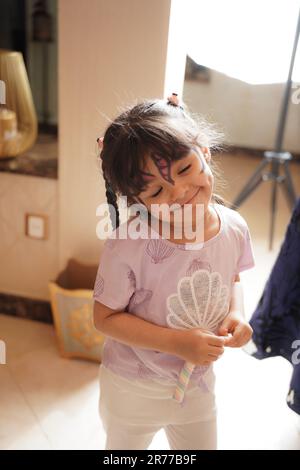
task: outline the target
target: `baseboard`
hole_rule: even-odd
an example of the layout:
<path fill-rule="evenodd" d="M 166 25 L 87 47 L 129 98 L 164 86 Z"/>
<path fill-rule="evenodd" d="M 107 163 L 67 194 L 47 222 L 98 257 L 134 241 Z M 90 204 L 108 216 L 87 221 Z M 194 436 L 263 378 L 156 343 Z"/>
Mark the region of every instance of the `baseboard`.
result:
<path fill-rule="evenodd" d="M 267 149 L 251 148 L 247 147 L 235 146 L 226 145 L 224 149 L 224 153 L 234 154 L 238 153 L 241 154 L 245 154 L 258 157 L 260 158 L 264 156 L 264 152 L 267 150 L 273 150 L 271 149 Z M 290 152 L 294 160 L 300 161 L 300 153 L 292 152 Z"/>
<path fill-rule="evenodd" d="M 33 299 L 15 295 L 0 293 L 0 313 L 3 314 L 18 317 L 42 322 L 50 324 L 53 324 L 53 320 L 51 306 L 50 302 L 46 301 Z"/>

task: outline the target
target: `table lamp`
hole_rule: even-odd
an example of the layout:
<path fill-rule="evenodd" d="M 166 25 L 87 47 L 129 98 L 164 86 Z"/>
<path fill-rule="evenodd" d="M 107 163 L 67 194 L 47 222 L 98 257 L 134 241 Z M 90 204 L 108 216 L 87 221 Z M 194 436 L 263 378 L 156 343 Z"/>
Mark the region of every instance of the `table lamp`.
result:
<path fill-rule="evenodd" d="M 19 52 L 0 49 L 0 82 L 1 86 L 0 103 L 0 158 L 11 157 L 16 157 L 32 147 L 37 137 L 37 118 L 27 74 L 22 54 Z"/>

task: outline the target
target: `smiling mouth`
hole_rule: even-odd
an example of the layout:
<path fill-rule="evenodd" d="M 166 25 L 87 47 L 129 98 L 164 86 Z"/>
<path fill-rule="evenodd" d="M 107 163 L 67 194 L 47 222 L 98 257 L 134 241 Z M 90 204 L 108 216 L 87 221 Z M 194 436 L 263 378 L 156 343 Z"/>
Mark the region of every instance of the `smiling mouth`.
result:
<path fill-rule="evenodd" d="M 201 188 L 202 187 L 199 187 L 195 194 L 191 197 L 193 198 L 191 198 L 183 204 L 180 206 L 184 206 L 184 205 L 189 203 L 196 197 L 199 192 Z"/>

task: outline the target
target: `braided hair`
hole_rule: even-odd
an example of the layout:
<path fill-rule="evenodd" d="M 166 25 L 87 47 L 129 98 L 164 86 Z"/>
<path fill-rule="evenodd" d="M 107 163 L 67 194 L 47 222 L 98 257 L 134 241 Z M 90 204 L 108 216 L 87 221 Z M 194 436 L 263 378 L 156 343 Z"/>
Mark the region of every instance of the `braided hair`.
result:
<path fill-rule="evenodd" d="M 113 230 L 119 227 L 120 222 L 120 218 L 118 205 L 117 200 L 117 196 L 116 194 L 111 187 L 105 176 L 105 172 L 104 174 L 106 193 L 106 197 L 109 209 L 110 214 L 110 218 L 112 222 Z"/>

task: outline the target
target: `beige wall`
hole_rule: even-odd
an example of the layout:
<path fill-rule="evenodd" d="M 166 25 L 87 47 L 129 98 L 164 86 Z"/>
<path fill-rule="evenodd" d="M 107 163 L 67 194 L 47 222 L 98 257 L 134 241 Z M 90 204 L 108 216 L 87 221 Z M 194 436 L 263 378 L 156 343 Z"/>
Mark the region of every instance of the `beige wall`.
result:
<path fill-rule="evenodd" d="M 186 81 L 184 85 L 184 98 L 194 112 L 203 114 L 213 121 L 217 122 L 226 133 L 226 142 L 239 146 L 262 149 L 272 149 L 274 146 L 284 84 L 250 85 L 212 70 L 210 83 L 201 83 Z M 284 144 L 284 149 L 293 152 L 300 153 L 300 105 L 290 102 Z"/>
<path fill-rule="evenodd" d="M 6 173 L 0 173 L 0 258 L 1 262 L 0 275 L 0 292 L 38 299 L 48 299 L 47 285 L 48 280 L 56 277 L 58 265 L 58 213 L 57 180 Z M 25 235 L 25 213 L 45 214 L 49 221 L 49 236 L 47 240 L 38 240 L 30 238 Z"/>

